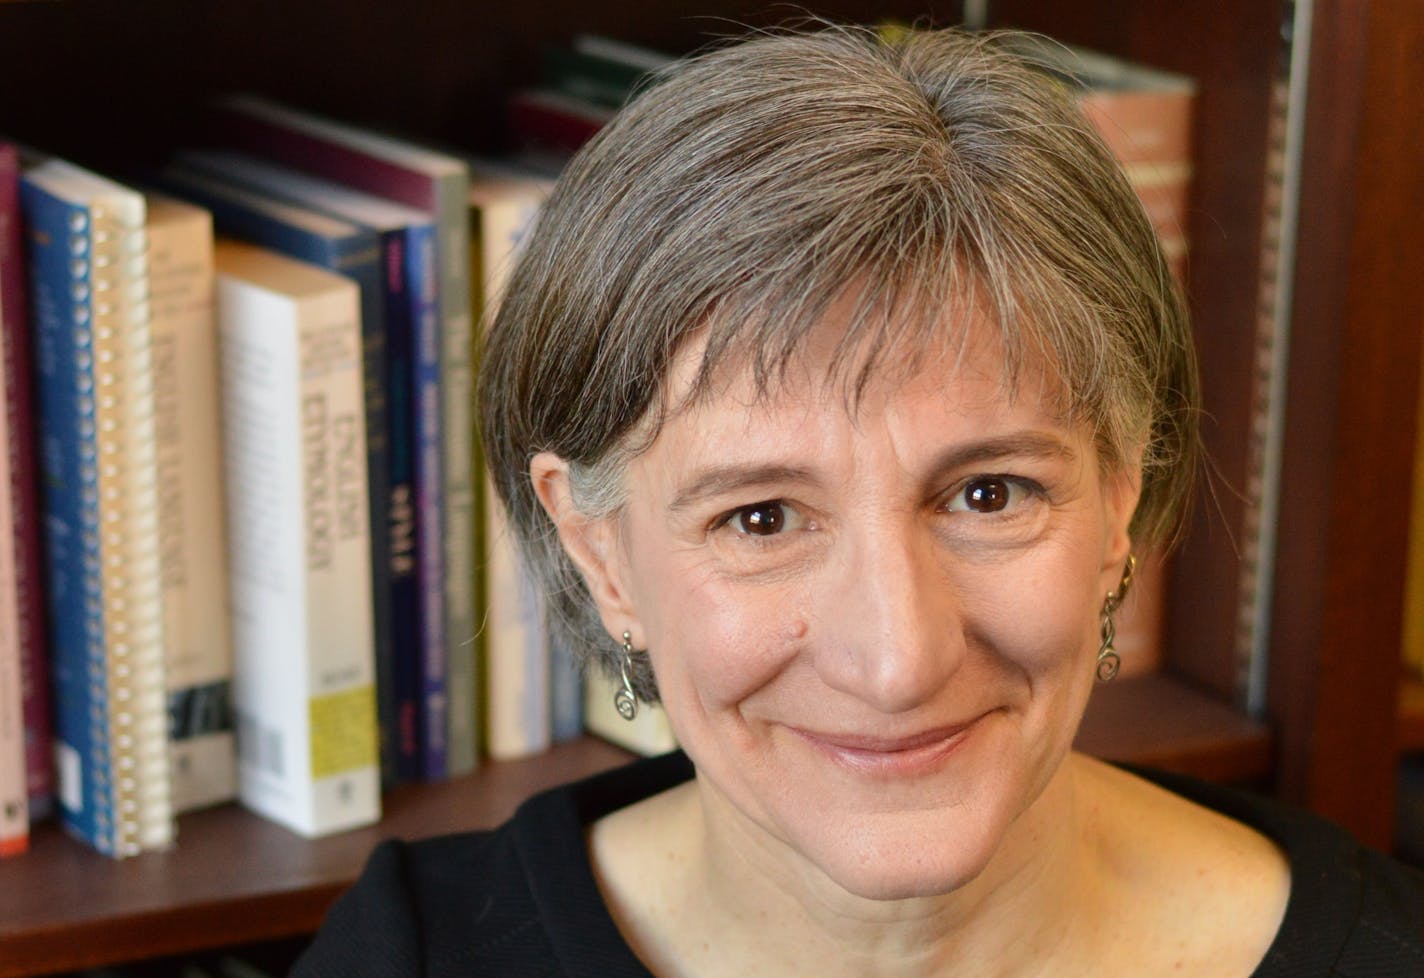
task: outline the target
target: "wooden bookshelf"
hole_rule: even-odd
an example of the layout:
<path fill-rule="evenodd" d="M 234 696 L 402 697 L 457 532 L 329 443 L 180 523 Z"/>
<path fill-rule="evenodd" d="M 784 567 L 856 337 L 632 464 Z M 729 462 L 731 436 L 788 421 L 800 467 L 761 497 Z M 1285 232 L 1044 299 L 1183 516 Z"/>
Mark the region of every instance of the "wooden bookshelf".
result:
<path fill-rule="evenodd" d="M 585 738 L 526 760 L 487 764 L 470 776 L 439 785 L 399 787 L 385 798 L 385 816 L 378 826 L 308 841 L 233 804 L 181 817 L 176 848 L 116 862 L 99 855 L 50 824 L 37 828 L 30 852 L 0 864 L 0 978 L 14 978 L 313 933 L 336 896 L 354 880 L 371 849 L 384 837 L 415 838 L 494 826 L 510 816 L 522 800 L 539 790 L 621 764 L 632 756 L 595 738 Z M 1079 749 L 1115 760 L 1150 765 L 1211 778 L 1242 781 L 1264 778 L 1270 771 L 1270 739 L 1264 727 L 1245 721 L 1213 698 L 1162 676 L 1146 675 L 1097 688 L 1079 739 Z"/>
<path fill-rule="evenodd" d="M 1256 782 L 1334 817 L 1374 844 L 1388 846 L 1395 748 L 1424 749 L 1424 684 L 1400 681 L 1397 658 L 1404 530 L 1416 398 L 1424 279 L 1414 266 L 1424 247 L 1417 167 L 1421 127 L 1398 124 L 1423 83 L 1416 52 L 1424 46 L 1424 5 L 1415 0 L 1316 0 L 1283 470 L 1288 491 L 1281 508 L 1267 715 L 1261 723 L 1245 716 L 1237 704 L 1234 633 L 1240 578 L 1240 493 L 1250 477 L 1246 443 L 1269 112 L 1286 0 L 989 0 L 991 23 L 1025 27 L 1195 76 L 1200 84 L 1189 291 L 1205 368 L 1207 435 L 1217 482 L 1204 495 L 1168 585 L 1166 672 L 1097 689 L 1079 743 L 1092 753 L 1218 779 Z M 760 0 L 708 0 L 693 7 L 642 0 L 492 4 L 436 0 L 413 9 L 376 0 L 264 0 L 199 6 L 185 0 L 0 2 L 0 132 L 98 165 L 129 166 L 157 157 L 210 94 L 245 89 L 460 148 L 498 149 L 503 96 L 536 77 L 540 47 L 591 30 L 674 52 L 795 14 Z M 387 819 L 378 827 L 309 843 L 232 805 L 182 818 L 178 849 L 116 864 L 45 826 L 36 830 L 32 853 L 0 863 L 0 978 L 73 968 L 309 933 L 379 839 L 493 825 L 533 791 L 619 763 L 627 754 L 587 739 L 528 761 L 496 765 L 445 786 L 402 788 L 387 798 Z M 958 22 L 961 0 L 825 0 L 803 8 L 835 19 Z"/>

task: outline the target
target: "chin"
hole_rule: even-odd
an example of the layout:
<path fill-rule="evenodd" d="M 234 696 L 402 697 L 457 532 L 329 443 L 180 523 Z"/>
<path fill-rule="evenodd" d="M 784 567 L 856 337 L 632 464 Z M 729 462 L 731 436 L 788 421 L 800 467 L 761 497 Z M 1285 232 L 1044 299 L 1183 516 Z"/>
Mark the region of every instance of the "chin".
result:
<path fill-rule="evenodd" d="M 981 824 L 965 825 L 950 812 L 919 812 L 911 816 L 880 814 L 863 819 L 840 835 L 841 845 L 823 835 L 821 845 L 801 846 L 803 852 L 818 869 L 840 888 L 853 895 L 869 900 L 891 901 L 943 895 L 963 888 L 982 874 L 998 850 L 1004 834 L 997 826 Z"/>

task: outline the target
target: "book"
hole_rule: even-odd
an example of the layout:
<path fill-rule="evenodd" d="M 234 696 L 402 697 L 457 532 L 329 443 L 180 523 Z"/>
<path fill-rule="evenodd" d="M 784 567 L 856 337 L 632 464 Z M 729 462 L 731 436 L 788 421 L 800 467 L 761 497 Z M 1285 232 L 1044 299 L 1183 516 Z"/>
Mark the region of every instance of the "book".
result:
<path fill-rule="evenodd" d="M 480 506 L 484 543 L 482 580 L 486 621 L 482 630 L 486 724 L 485 740 L 489 754 L 498 760 L 525 756 L 548 749 L 553 733 L 550 644 L 544 627 L 541 601 L 520 561 L 504 511 L 486 474 Z M 482 329 L 492 320 L 514 259 L 552 185 L 547 179 L 521 175 L 491 165 L 473 163 L 469 197 L 471 232 L 477 268 L 473 276 Z"/>
<path fill-rule="evenodd" d="M 129 188 L 56 159 L 42 159 L 25 168 L 20 191 L 29 251 L 44 495 L 43 499 L 59 805 L 64 827 L 105 854 L 121 858 L 170 844 L 174 836 L 167 743 L 160 551 L 157 526 L 158 503 L 144 197 Z"/>
<path fill-rule="evenodd" d="M 439 376 L 441 410 L 444 555 L 443 565 L 445 657 L 427 664 L 426 728 L 434 734 L 448 726 L 445 688 L 436 689 L 453 660 L 455 674 L 472 673 L 475 644 L 475 591 L 474 448 L 468 173 L 464 162 L 413 143 L 301 112 L 253 96 L 238 96 L 223 100 L 215 110 L 221 143 L 342 184 L 414 207 L 428 214 L 439 229 L 436 250 L 441 346 Z M 449 769 L 444 743 L 431 738 L 426 757 L 427 776 L 437 778 Z"/>
<path fill-rule="evenodd" d="M 42 582 L 38 471 L 35 453 L 30 322 L 19 203 L 19 155 L 16 147 L 0 143 L 0 346 L 0 367 L 5 377 L 4 420 L 11 434 L 7 441 L 15 568 L 14 590 L 18 615 L 17 640 L 20 654 L 29 810 L 33 819 L 49 813 L 53 800 L 52 728 Z"/>
<path fill-rule="evenodd" d="M 169 742 L 174 810 L 181 813 L 236 797 L 236 752 L 231 707 L 232 657 L 227 595 L 225 508 L 223 500 L 217 334 L 214 300 L 213 227 L 209 212 L 171 198 L 150 194 L 146 201 L 155 423 L 158 476 L 158 531 L 162 557 Z"/>
<path fill-rule="evenodd" d="M 217 307 L 220 338 L 231 611 L 233 619 L 234 695 L 239 747 L 239 797 L 246 807 L 308 837 L 375 822 L 381 815 L 374 651 L 359 294 L 352 280 L 255 246 L 219 239 L 215 250 Z"/>
<path fill-rule="evenodd" d="M 440 693 L 439 677 L 427 687 L 423 676 L 425 662 L 444 662 L 443 532 L 441 522 L 438 290 L 435 263 L 436 226 L 423 212 L 244 154 L 221 151 L 181 153 L 181 164 L 256 191 L 354 224 L 377 235 L 384 289 L 386 428 L 388 435 L 388 497 L 382 506 L 389 538 L 389 577 L 392 643 L 388 650 L 378 643 L 378 704 L 381 721 L 383 783 L 422 778 L 429 739 L 423 699 Z M 461 696 L 458 677 L 448 677 L 447 770 L 452 775 L 465 773 L 475 766 L 474 695 Z"/>
<path fill-rule="evenodd" d="M 11 435 L 7 418 L 0 417 L 0 858 L 25 851 L 28 847 L 29 826 L 27 781 L 25 770 L 25 729 L 21 675 L 21 650 L 18 639 L 18 613 L 15 597 L 14 551 L 10 544 L 13 537 L 13 513 L 9 488 L 7 443 Z M 5 378 L 0 371 L 0 397 L 4 397 Z M 0 316 L 4 310 L 4 295 L 0 292 Z"/>
<path fill-rule="evenodd" d="M 570 44 L 551 46 L 545 49 L 542 56 L 543 78 L 546 85 L 553 89 L 582 100 L 615 109 L 620 108 L 644 81 L 650 75 L 674 60 L 670 55 L 599 35 L 580 34 Z"/>
<path fill-rule="evenodd" d="M 385 288 L 380 243 L 374 232 L 238 183 L 179 159 L 162 168 L 156 176 L 163 188 L 211 211 L 217 233 L 255 244 L 349 277 L 358 284 L 365 389 L 367 470 L 370 493 L 367 510 L 371 517 L 372 609 L 374 637 L 379 661 L 395 662 L 390 579 L 390 537 L 385 520 L 389 502 L 389 442 L 386 424 Z"/>
<path fill-rule="evenodd" d="M 532 88 L 513 93 L 508 105 L 511 126 L 521 147 L 527 151 L 571 155 L 601 130 L 615 115 L 617 109 L 566 92 L 547 88 Z"/>

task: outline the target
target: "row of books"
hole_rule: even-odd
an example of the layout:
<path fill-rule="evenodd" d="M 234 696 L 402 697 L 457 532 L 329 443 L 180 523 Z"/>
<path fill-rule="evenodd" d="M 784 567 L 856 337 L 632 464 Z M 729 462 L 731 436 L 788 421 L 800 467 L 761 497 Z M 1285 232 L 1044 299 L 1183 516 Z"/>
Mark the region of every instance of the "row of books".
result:
<path fill-rule="evenodd" d="M 504 172 L 249 98 L 220 106 L 229 149 L 182 154 L 161 171 L 117 181 L 38 154 L 3 148 L 6 241 L 4 302 L 10 441 L 40 450 L 12 467 L 42 521 L 11 506 L 0 598 L 28 606 L 0 609 L 5 622 L 30 629 L 4 638 L 2 735 L 7 850 L 23 846 L 28 798 L 38 814 L 53 791 L 66 827 L 104 852 L 122 856 L 171 843 L 174 812 L 233 797 L 302 833 L 320 834 L 377 819 L 381 784 L 456 776 L 473 768 L 480 740 L 476 641 L 517 666 L 488 681 L 515 690 L 485 716 L 486 748 L 499 757 L 542 749 L 552 736 L 552 709 L 524 675 L 536 655 L 537 605 L 519 579 L 495 511 L 478 505 L 472 416 L 472 323 L 548 186 L 546 178 Z M 521 595 L 517 602 L 483 602 L 479 571 L 487 567 L 492 588 Z M 34 382 L 36 418 L 17 417 L 30 402 L 24 384 Z M 496 529 L 475 526 L 483 508 Z"/>
<path fill-rule="evenodd" d="M 548 58 L 546 85 L 514 96 L 511 116 L 524 151 L 518 163 L 473 160 L 245 96 L 214 107 L 213 145 L 177 153 L 163 169 L 113 180 L 56 159 L 0 148 L 0 312 L 4 313 L 5 417 L 0 496 L 0 600 L 0 693 L 0 727 L 0 848 L 23 846 L 26 804 L 38 815 L 54 794 L 67 827 L 102 851 L 121 856 L 172 843 L 173 813 L 232 797 L 303 834 L 321 834 L 378 819 L 381 786 L 461 775 L 485 752 L 498 759 L 529 754 L 587 727 L 643 752 L 672 745 L 660 713 L 642 710 L 635 726 L 618 720 L 606 680 L 580 677 L 564 651 L 550 648 L 501 515 L 477 469 L 471 401 L 475 323 L 487 321 L 511 262 L 563 159 L 591 136 L 664 55 L 584 37 Z M 1110 143 L 1122 153 L 1169 248 L 1183 257 L 1191 84 L 1076 53 L 1072 73 Z M 1152 588 L 1141 588 L 1118 635 L 1129 668 L 1146 669 L 1158 628 Z"/>

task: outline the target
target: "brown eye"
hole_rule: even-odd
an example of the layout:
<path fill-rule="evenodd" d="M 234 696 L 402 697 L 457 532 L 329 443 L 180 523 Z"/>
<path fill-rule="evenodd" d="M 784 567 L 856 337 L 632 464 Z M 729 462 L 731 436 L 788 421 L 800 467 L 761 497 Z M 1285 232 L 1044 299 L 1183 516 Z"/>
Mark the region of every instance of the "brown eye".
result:
<path fill-rule="evenodd" d="M 968 484 L 964 490 L 964 502 L 970 510 L 983 513 L 998 512 L 1006 508 L 1010 500 L 1010 487 L 1006 481 L 1001 479 L 982 479 Z"/>
<path fill-rule="evenodd" d="M 737 515 L 736 522 L 742 531 L 752 535 L 769 536 L 781 532 L 786 522 L 786 514 L 782 504 L 774 502 L 766 502 L 742 509 Z"/>
<path fill-rule="evenodd" d="M 733 511 L 726 520 L 737 533 L 746 536 L 769 537 L 802 528 L 806 523 L 799 511 L 792 505 L 782 501 L 772 500 L 758 503 Z"/>
<path fill-rule="evenodd" d="M 980 477 L 966 483 L 949 505 L 950 510 L 986 514 L 999 513 L 1017 504 L 1024 489 L 1015 480 L 1002 477 Z"/>

